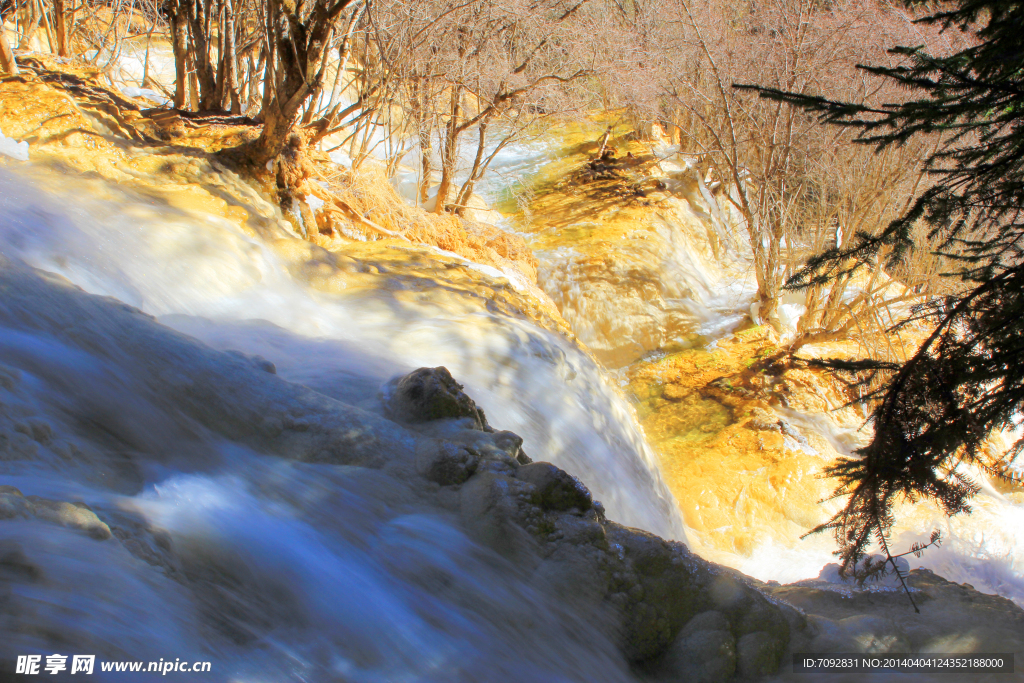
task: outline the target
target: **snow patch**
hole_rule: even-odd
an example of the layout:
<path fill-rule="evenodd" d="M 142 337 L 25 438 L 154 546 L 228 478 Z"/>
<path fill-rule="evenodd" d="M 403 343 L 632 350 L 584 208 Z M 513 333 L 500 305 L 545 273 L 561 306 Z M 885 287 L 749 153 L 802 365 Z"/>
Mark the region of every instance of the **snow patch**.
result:
<path fill-rule="evenodd" d="M 147 88 L 141 88 L 133 86 L 121 86 L 121 91 L 126 95 L 133 98 L 140 98 L 149 100 L 160 105 L 166 105 L 172 101 L 161 93 L 155 90 Z"/>
<path fill-rule="evenodd" d="M 21 161 L 28 161 L 29 144 L 25 141 L 20 142 L 13 139 L 5 137 L 0 130 L 0 154 Z"/>
<path fill-rule="evenodd" d="M 321 199 L 315 195 L 310 194 L 305 197 L 305 201 L 311 210 L 314 214 L 322 209 L 325 204 L 325 202 Z"/>

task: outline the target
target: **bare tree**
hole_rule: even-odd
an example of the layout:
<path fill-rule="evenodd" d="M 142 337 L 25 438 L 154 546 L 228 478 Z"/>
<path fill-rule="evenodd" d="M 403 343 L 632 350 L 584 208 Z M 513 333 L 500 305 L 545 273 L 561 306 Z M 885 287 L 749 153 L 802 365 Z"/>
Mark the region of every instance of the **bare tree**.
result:
<path fill-rule="evenodd" d="M 281 152 L 308 98 L 320 87 L 326 67 L 327 49 L 338 19 L 342 13 L 354 0 L 316 0 L 310 4 L 302 0 L 268 0 L 265 18 L 269 56 L 264 84 L 263 131 L 250 152 L 250 159 L 258 166 L 263 165 Z"/>
<path fill-rule="evenodd" d="M 919 180 L 917 158 L 907 149 L 899 159 L 874 159 L 871 148 L 853 146 L 850 140 L 817 127 L 809 117 L 785 105 L 761 99 L 732 87 L 734 83 L 755 82 L 793 92 L 816 92 L 826 84 L 833 93 L 838 86 L 850 99 L 865 98 L 877 84 L 854 70 L 854 63 L 882 59 L 891 37 L 918 33 L 905 12 L 867 0 L 844 0 L 826 4 L 813 0 L 775 0 L 739 6 L 714 0 L 678 0 L 674 4 L 653 6 L 634 1 L 628 13 L 620 12 L 620 24 L 633 24 L 633 42 L 644 49 L 624 53 L 648 74 L 646 87 L 630 88 L 635 79 L 622 75 L 605 80 L 613 101 L 626 105 L 634 119 L 665 125 L 682 150 L 700 157 L 693 174 L 717 221 L 722 221 L 729 207 L 741 220 L 752 255 L 757 287 L 757 318 L 779 329 L 778 307 L 789 264 L 807 253 L 811 242 L 858 229 L 876 230 L 885 225 L 899 191 Z M 849 332 L 852 319 L 835 308 L 850 303 L 839 293 L 808 292 L 801 335 L 838 335 Z M 720 182 L 723 191 L 708 193 L 707 180 Z"/>
<path fill-rule="evenodd" d="M 0 73 L 4 73 L 16 75 L 19 71 L 16 61 L 10 46 L 6 39 L 4 28 L 3 28 L 7 13 L 11 9 L 13 9 L 13 3 L 8 3 L 0 1 Z"/>
<path fill-rule="evenodd" d="M 375 43 L 383 49 L 378 63 L 403 84 L 395 92 L 420 146 L 421 199 L 425 199 L 434 166 L 433 146 L 438 148 L 436 165 L 439 175 L 434 211 L 461 211 L 496 153 L 545 112 L 543 107 L 555 107 L 560 90 L 592 73 L 581 52 L 566 48 L 583 44 L 579 11 L 588 0 L 539 4 L 520 1 L 500 4 L 489 0 L 445 1 L 429 3 L 395 3 L 371 8 Z M 463 143 L 469 133 L 476 133 L 471 163 L 462 185 L 456 188 Z M 454 205 L 448 202 L 455 190 Z"/>

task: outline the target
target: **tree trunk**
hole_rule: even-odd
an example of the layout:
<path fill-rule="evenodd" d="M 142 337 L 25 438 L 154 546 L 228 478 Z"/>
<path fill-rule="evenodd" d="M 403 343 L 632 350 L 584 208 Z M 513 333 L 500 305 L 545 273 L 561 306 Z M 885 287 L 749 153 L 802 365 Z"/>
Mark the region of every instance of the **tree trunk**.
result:
<path fill-rule="evenodd" d="M 276 52 L 274 69 L 268 68 L 267 88 L 265 92 L 263 132 L 250 150 L 250 161 L 260 166 L 277 157 L 283 149 L 298 119 L 299 113 L 312 92 L 316 89 L 323 77 L 325 62 L 324 58 L 337 17 L 352 0 L 337 0 L 329 7 L 326 0 L 318 0 L 304 23 L 294 10 L 294 6 L 286 0 L 267 0 L 267 28 Z"/>
<path fill-rule="evenodd" d="M 451 90 L 451 95 L 449 119 L 442 151 L 441 176 L 436 196 L 435 213 L 443 213 L 449 192 L 452 184 L 452 179 L 455 171 L 459 131 L 459 119 L 461 112 L 461 85 L 452 85 Z"/>
<path fill-rule="evenodd" d="M 239 96 L 237 80 L 238 62 L 236 53 L 234 11 L 231 0 L 224 0 L 222 25 L 221 30 L 223 36 L 218 85 L 218 105 L 236 115 L 241 113 L 241 104 Z"/>
<path fill-rule="evenodd" d="M 58 55 L 61 57 L 69 57 L 69 52 L 67 42 L 67 15 L 65 7 L 65 0 L 54 0 L 54 15 L 53 19 L 56 42 L 57 42 Z"/>
<path fill-rule="evenodd" d="M 251 114 L 258 106 L 260 95 L 257 86 L 257 74 L 264 73 L 266 57 L 266 49 L 261 49 L 257 60 L 253 59 L 252 51 L 248 52 L 246 58 L 248 67 L 247 72 L 247 89 L 244 112 L 247 115 Z"/>
<path fill-rule="evenodd" d="M 173 0 L 167 9 L 167 13 L 171 31 L 172 46 L 175 64 L 175 77 L 174 108 L 182 110 L 186 108 L 188 98 L 187 83 L 188 76 L 187 43 L 187 18 L 180 0 Z"/>
<path fill-rule="evenodd" d="M 40 19 L 40 23 L 42 26 L 47 39 L 47 44 L 51 54 L 57 54 L 57 44 L 54 27 L 48 13 L 47 8 L 43 5 L 42 0 L 38 0 Z"/>
<path fill-rule="evenodd" d="M 189 94 L 190 98 L 189 107 L 192 110 L 198 111 L 200 101 L 198 80 L 194 61 L 192 57 L 191 50 L 187 54 L 188 72 Z"/>
<path fill-rule="evenodd" d="M 14 55 L 7 41 L 1 23 L 0 26 L 0 73 L 17 75 L 19 71 Z"/>
<path fill-rule="evenodd" d="M 22 28 L 22 34 L 18 46 L 18 50 L 32 50 L 31 42 L 37 29 L 40 19 L 40 15 L 35 0 L 27 0 L 22 6 L 21 12 L 22 16 L 21 24 Z"/>
<path fill-rule="evenodd" d="M 412 110 L 410 114 L 415 126 L 420 149 L 420 176 L 417 189 L 417 202 L 420 206 L 427 201 L 432 170 L 431 153 L 431 128 L 426 109 L 428 99 L 426 79 L 415 75 L 412 80 L 411 89 Z"/>
<path fill-rule="evenodd" d="M 225 54 L 226 31 L 225 28 L 226 24 L 224 3 L 223 0 L 218 0 L 217 5 L 216 19 L 217 29 L 217 70 L 215 74 L 215 85 L 213 99 L 216 109 L 223 109 L 224 96 L 225 92 L 225 64 L 224 60 Z"/>
<path fill-rule="evenodd" d="M 214 68 L 210 59 L 209 31 L 210 27 L 209 10 L 212 0 L 207 0 L 205 9 L 201 4 L 201 0 L 185 0 L 186 4 L 191 35 L 191 54 L 196 76 L 198 82 L 199 100 L 193 102 L 195 109 L 201 111 L 208 111 L 217 108 L 215 97 L 216 86 Z"/>
<path fill-rule="evenodd" d="M 476 181 L 481 173 L 481 168 L 483 161 L 486 144 L 486 136 L 487 124 L 484 122 L 479 125 L 478 131 L 479 133 L 477 149 L 472 167 L 467 179 L 457 195 L 456 202 L 456 213 L 461 216 L 464 214 L 465 208 L 471 198 Z"/>

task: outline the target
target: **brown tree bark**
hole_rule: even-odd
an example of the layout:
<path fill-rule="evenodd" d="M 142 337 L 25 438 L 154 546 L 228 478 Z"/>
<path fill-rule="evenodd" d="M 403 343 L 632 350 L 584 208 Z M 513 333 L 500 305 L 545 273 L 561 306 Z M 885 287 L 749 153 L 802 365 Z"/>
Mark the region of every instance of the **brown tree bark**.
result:
<path fill-rule="evenodd" d="M 234 114 L 241 113 L 241 105 L 239 100 L 237 82 L 237 59 L 235 43 L 235 34 L 234 11 L 231 0 L 220 0 L 219 15 L 218 47 L 219 59 L 215 91 L 213 98 L 217 108 L 230 111 Z"/>
<path fill-rule="evenodd" d="M 224 0 L 224 14 L 225 18 L 223 26 L 224 38 L 223 49 L 219 77 L 222 83 L 222 97 L 218 101 L 222 107 L 229 110 L 236 115 L 241 113 L 241 104 L 238 89 L 238 61 L 236 51 L 234 8 L 232 0 Z"/>
<path fill-rule="evenodd" d="M 202 0 L 183 0 L 186 4 L 189 25 L 191 37 L 191 55 L 195 70 L 195 75 L 198 82 L 199 98 L 198 102 L 193 101 L 193 106 L 200 111 L 209 111 L 219 108 L 216 99 L 216 84 L 214 68 L 211 61 L 209 40 L 211 24 L 210 17 L 212 0 L 206 0 L 205 5 Z"/>
<path fill-rule="evenodd" d="M 17 75 L 19 71 L 15 58 L 2 29 L 2 23 L 0 23 L 0 73 Z"/>
<path fill-rule="evenodd" d="M 431 153 L 431 141 L 432 123 L 427 115 L 428 97 L 426 80 L 417 76 L 412 79 L 412 116 L 417 133 L 420 150 L 420 177 L 417 192 L 418 203 L 423 204 L 427 201 L 432 170 Z"/>
<path fill-rule="evenodd" d="M 54 26 L 55 38 L 57 43 L 58 55 L 61 57 L 69 57 L 69 52 L 67 42 L 67 14 L 65 6 L 65 0 L 54 0 L 53 8 L 54 16 L 53 20 Z"/>
<path fill-rule="evenodd" d="M 18 46 L 19 50 L 32 50 L 31 43 L 37 29 L 41 16 L 36 3 L 34 0 L 30 0 L 22 5 L 20 9 L 22 33 Z"/>
<path fill-rule="evenodd" d="M 449 120 L 442 149 L 441 170 L 441 176 L 436 194 L 435 213 L 443 213 L 451 186 L 457 160 L 458 138 L 460 133 L 459 118 L 461 114 L 461 101 L 462 91 L 460 85 L 452 85 L 451 90 L 451 96 L 449 116 Z"/>
<path fill-rule="evenodd" d="M 186 108 L 188 97 L 188 53 L 187 16 L 181 0 L 172 0 L 164 7 L 170 25 L 172 46 L 175 63 L 175 87 L 173 104 L 176 109 L 182 110 Z"/>

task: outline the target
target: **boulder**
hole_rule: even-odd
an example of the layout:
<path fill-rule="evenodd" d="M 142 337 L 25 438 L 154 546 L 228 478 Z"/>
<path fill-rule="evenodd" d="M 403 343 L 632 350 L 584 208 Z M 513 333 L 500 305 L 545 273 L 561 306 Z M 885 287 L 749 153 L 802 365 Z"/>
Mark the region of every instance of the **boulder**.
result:
<path fill-rule="evenodd" d="M 762 631 L 757 631 L 743 636 L 737 641 L 737 669 L 740 676 L 744 678 L 753 678 L 765 676 L 777 672 L 786 648 L 786 642 L 777 635 Z"/>
<path fill-rule="evenodd" d="M 0 520 L 11 519 L 32 519 L 78 530 L 97 540 L 105 540 L 111 538 L 111 531 L 107 524 L 100 520 L 86 504 L 78 502 L 55 501 L 35 496 L 24 496 L 20 490 L 11 486 L 0 486 Z"/>
<path fill-rule="evenodd" d="M 553 510 L 566 510 L 575 509 L 582 512 L 590 509 L 593 502 L 591 494 L 579 479 L 547 462 L 534 462 L 516 469 L 516 478 L 531 484 L 536 488 L 530 498 L 532 502 L 544 509 Z"/>
<path fill-rule="evenodd" d="M 719 683 L 727 680 L 735 674 L 737 662 L 736 641 L 727 618 L 720 612 L 711 610 L 698 614 L 687 623 L 665 655 L 662 668 L 678 675 L 680 679 L 695 683 Z"/>
<path fill-rule="evenodd" d="M 384 386 L 382 396 L 386 415 L 399 423 L 413 423 L 444 419 L 471 418 L 477 429 L 483 430 L 488 426 L 483 412 L 463 390 L 463 386 L 456 381 L 445 367 L 420 368 L 406 375 L 393 379 Z"/>
<path fill-rule="evenodd" d="M 461 484 L 467 480 L 479 466 L 480 456 L 469 448 L 449 442 L 441 442 L 436 449 L 420 455 L 417 459 L 417 471 L 427 479 L 443 486 Z"/>

